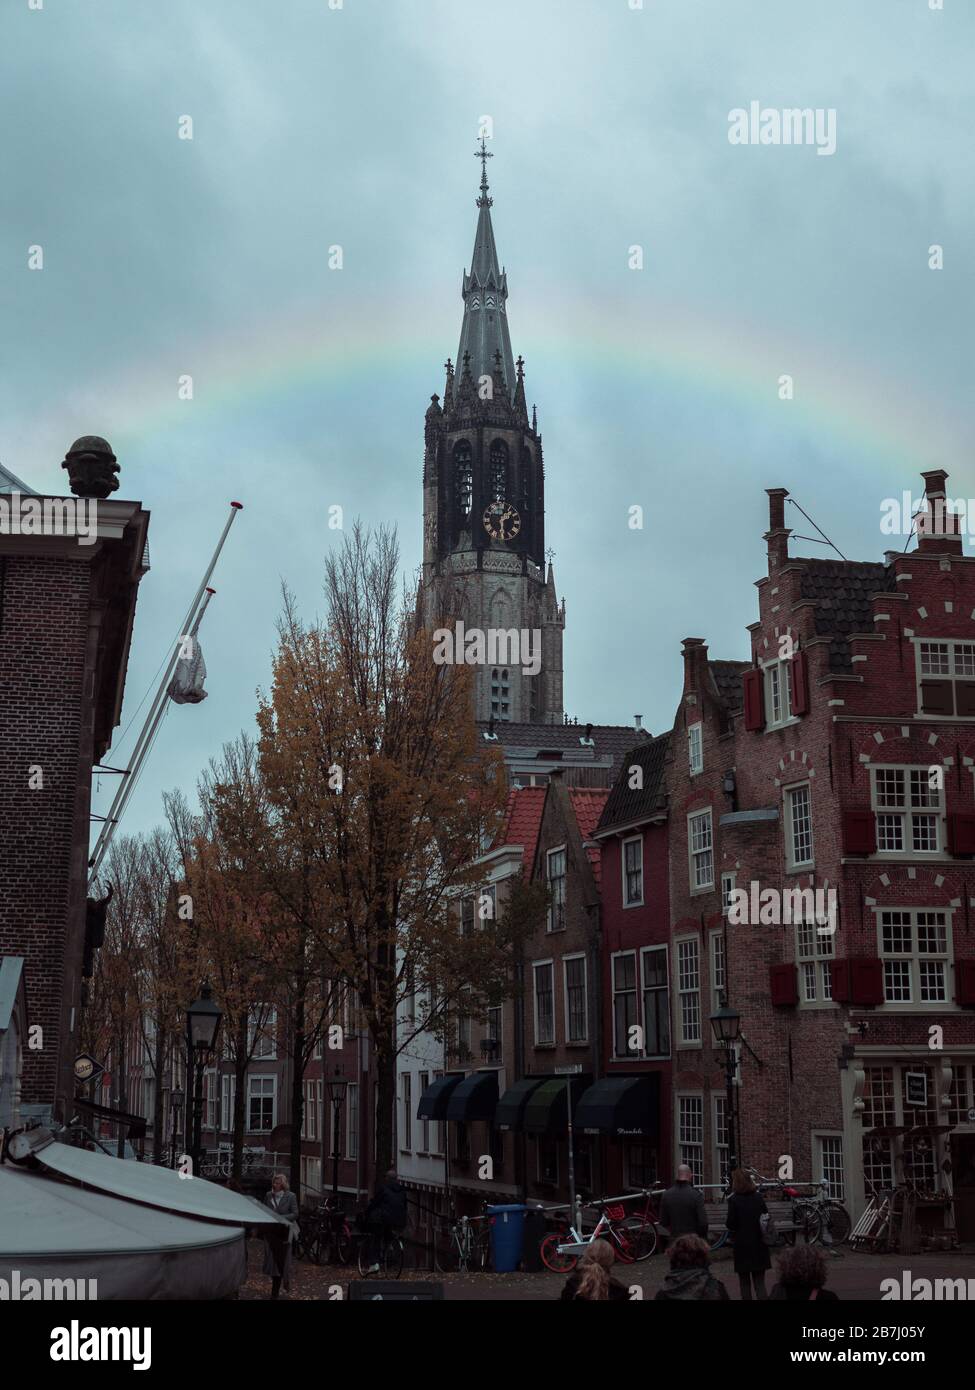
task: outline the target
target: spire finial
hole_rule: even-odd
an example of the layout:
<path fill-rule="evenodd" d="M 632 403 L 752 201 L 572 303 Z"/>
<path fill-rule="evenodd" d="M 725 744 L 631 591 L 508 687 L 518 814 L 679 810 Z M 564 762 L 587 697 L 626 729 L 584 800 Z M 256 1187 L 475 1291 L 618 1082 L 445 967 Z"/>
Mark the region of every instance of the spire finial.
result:
<path fill-rule="evenodd" d="M 516 362 L 517 374 L 519 379 L 523 379 L 524 375 L 524 360 L 520 354 Z"/>
<path fill-rule="evenodd" d="M 485 138 L 482 136 L 479 150 L 475 151 L 475 157 L 482 160 L 482 173 L 480 185 L 481 194 L 475 203 L 479 208 L 485 206 L 489 207 L 493 205 L 493 199 L 488 196 L 489 185 L 486 174 L 486 159 L 494 157 L 492 152 L 487 151 Z"/>

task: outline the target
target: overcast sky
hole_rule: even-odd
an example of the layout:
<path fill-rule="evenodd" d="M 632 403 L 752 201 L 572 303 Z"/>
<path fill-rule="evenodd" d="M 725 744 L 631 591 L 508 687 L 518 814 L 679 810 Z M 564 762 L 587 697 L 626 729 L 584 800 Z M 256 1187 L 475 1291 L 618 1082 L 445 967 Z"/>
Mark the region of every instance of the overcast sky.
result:
<path fill-rule="evenodd" d="M 256 687 L 267 683 L 283 578 L 309 616 L 319 607 L 329 506 L 399 527 L 404 572 L 420 562 L 423 412 L 458 344 L 461 276 L 472 249 L 479 167 L 472 156 L 480 117 L 492 117 L 494 229 L 509 279 L 509 322 L 544 436 L 548 541 L 567 606 L 565 705 L 579 720 L 669 727 L 680 691 L 680 638 L 704 636 L 716 657 L 744 657 L 764 561 L 765 487 L 786 486 L 849 558 L 876 559 L 897 542 L 879 532 L 882 499 L 920 488 L 921 469 L 948 468 L 954 496 L 972 496 L 974 6 L 967 0 L 792 0 L 576 0 L 282 0 L 23 0 L 5 0 L 0 11 L 0 460 L 39 491 L 67 491 L 60 460 L 76 435 L 104 433 L 121 460 L 120 492 L 149 508 L 152 567 L 140 593 L 123 724 L 143 697 L 197 585 L 234 497 L 245 503 L 214 581 L 218 591 L 202 631 L 211 695 L 201 707 L 172 707 L 124 828 L 147 829 L 161 816 L 161 790 L 192 783 L 207 758 L 253 719 Z M 836 109 L 836 148 L 729 144 L 729 111 L 760 106 Z M 28 247 L 43 247 L 43 270 L 28 270 Z M 929 269 L 929 246 L 943 246 L 944 270 Z M 645 507 L 644 530 L 627 526 L 633 504 Z M 124 762 L 139 722 L 108 760 Z M 794 377 L 794 400 L 778 398 L 782 375 Z M 193 376 L 193 400 L 178 399 L 182 375 Z M 104 810 L 115 779 L 104 779 L 96 809 Z M 343 247 L 343 269 L 328 269 L 333 245 Z M 630 269 L 631 246 L 643 247 L 643 270 Z"/>

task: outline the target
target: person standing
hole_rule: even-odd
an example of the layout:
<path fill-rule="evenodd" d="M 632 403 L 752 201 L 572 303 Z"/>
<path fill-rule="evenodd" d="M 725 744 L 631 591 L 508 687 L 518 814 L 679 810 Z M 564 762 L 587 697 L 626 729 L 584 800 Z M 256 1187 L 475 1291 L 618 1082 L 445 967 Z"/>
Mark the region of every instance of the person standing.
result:
<path fill-rule="evenodd" d="M 591 1242 L 583 1254 L 575 1271 L 570 1274 L 560 1296 L 560 1301 L 630 1301 L 629 1289 L 610 1275 L 610 1271 L 615 1261 L 615 1252 L 608 1241 L 600 1238 Z"/>
<path fill-rule="evenodd" d="M 767 1206 L 748 1174 L 738 1167 L 732 1175 L 732 1191 L 728 1204 L 726 1224 L 733 1240 L 734 1268 L 738 1276 L 742 1301 L 751 1301 L 753 1289 L 756 1299 L 763 1300 L 768 1297 L 765 1284 L 765 1275 L 771 1266 L 769 1249 L 764 1240 L 762 1217 L 767 1214 Z"/>
<path fill-rule="evenodd" d="M 655 1301 L 728 1301 L 728 1293 L 723 1283 L 712 1275 L 709 1268 L 710 1252 L 706 1240 L 696 1235 L 679 1236 L 668 1252 L 670 1270 L 661 1289 L 655 1294 Z"/>
<path fill-rule="evenodd" d="M 292 1242 L 297 1232 L 298 1212 L 297 1200 L 290 1191 L 287 1178 L 282 1172 L 273 1176 L 271 1190 L 266 1194 L 265 1204 L 291 1224 L 286 1237 L 265 1238 L 265 1251 L 263 1267 L 264 1275 L 271 1278 L 272 1286 L 271 1299 L 278 1299 L 283 1282 L 286 1291 L 290 1291 L 292 1252 Z"/>
<path fill-rule="evenodd" d="M 708 1222 L 703 1193 L 693 1185 L 693 1175 L 689 1165 L 681 1164 L 677 1170 L 676 1181 L 662 1196 L 660 1211 L 660 1224 L 667 1229 L 671 1240 L 684 1235 L 696 1235 L 706 1240 L 708 1232 Z"/>

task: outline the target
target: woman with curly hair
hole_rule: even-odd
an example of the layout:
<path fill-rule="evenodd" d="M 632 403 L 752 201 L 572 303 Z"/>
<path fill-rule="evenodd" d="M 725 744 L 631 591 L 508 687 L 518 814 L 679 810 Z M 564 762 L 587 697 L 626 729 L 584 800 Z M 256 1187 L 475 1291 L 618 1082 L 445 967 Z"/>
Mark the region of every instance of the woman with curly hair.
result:
<path fill-rule="evenodd" d="M 576 1270 L 568 1278 L 560 1296 L 560 1301 L 630 1301 L 629 1290 L 610 1275 L 615 1258 L 614 1250 L 608 1241 L 600 1238 L 591 1242 L 584 1253 Z"/>
<path fill-rule="evenodd" d="M 785 1249 L 777 1259 L 778 1280 L 770 1295 L 770 1299 L 796 1301 L 819 1300 L 838 1301 L 838 1295 L 824 1288 L 827 1275 L 824 1255 L 816 1246 L 807 1244 L 797 1245 Z"/>
<path fill-rule="evenodd" d="M 728 1294 L 723 1283 L 711 1274 L 709 1268 L 710 1251 L 707 1242 L 699 1236 L 688 1234 L 679 1237 L 669 1249 L 670 1272 L 666 1276 L 663 1287 L 655 1294 L 655 1300 L 728 1301 Z"/>

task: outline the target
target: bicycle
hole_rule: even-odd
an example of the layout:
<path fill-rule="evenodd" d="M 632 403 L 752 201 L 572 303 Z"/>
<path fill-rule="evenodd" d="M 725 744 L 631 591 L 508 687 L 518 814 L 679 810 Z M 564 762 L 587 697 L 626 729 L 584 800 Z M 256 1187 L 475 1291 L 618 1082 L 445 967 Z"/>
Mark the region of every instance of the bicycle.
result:
<path fill-rule="evenodd" d="M 434 1263 L 437 1270 L 443 1273 L 487 1269 L 490 1243 L 486 1216 L 469 1217 L 464 1214 L 449 1226 L 439 1230 L 435 1239 L 434 1250 Z"/>
<path fill-rule="evenodd" d="M 347 1266 L 351 1261 L 354 1242 L 353 1233 L 345 1213 L 332 1207 L 331 1202 L 327 1199 L 318 1204 L 317 1211 L 300 1219 L 298 1236 L 295 1242 L 295 1254 L 297 1258 L 306 1258 L 319 1266 L 335 1262 Z"/>
<path fill-rule="evenodd" d="M 360 1278 L 364 1279 L 374 1275 L 379 1278 L 398 1279 L 402 1273 L 405 1249 L 403 1239 L 395 1232 L 384 1226 L 382 1233 L 378 1255 L 374 1258 L 376 1240 L 367 1233 L 359 1242 L 357 1257 L 357 1267 Z"/>
<path fill-rule="evenodd" d="M 600 1214 L 596 1225 L 588 1235 L 581 1235 L 567 1218 L 560 1219 L 560 1230 L 544 1237 L 540 1245 L 540 1256 L 547 1268 L 557 1273 L 569 1273 L 577 1267 L 579 1256 L 597 1239 L 608 1239 L 623 1263 L 641 1262 L 651 1257 L 657 1248 L 656 1216 L 647 1190 L 639 1194 L 646 1198 L 642 1212 L 628 1218 L 625 1207 L 619 1203 L 608 1205 L 602 1202 L 591 1204 Z"/>

